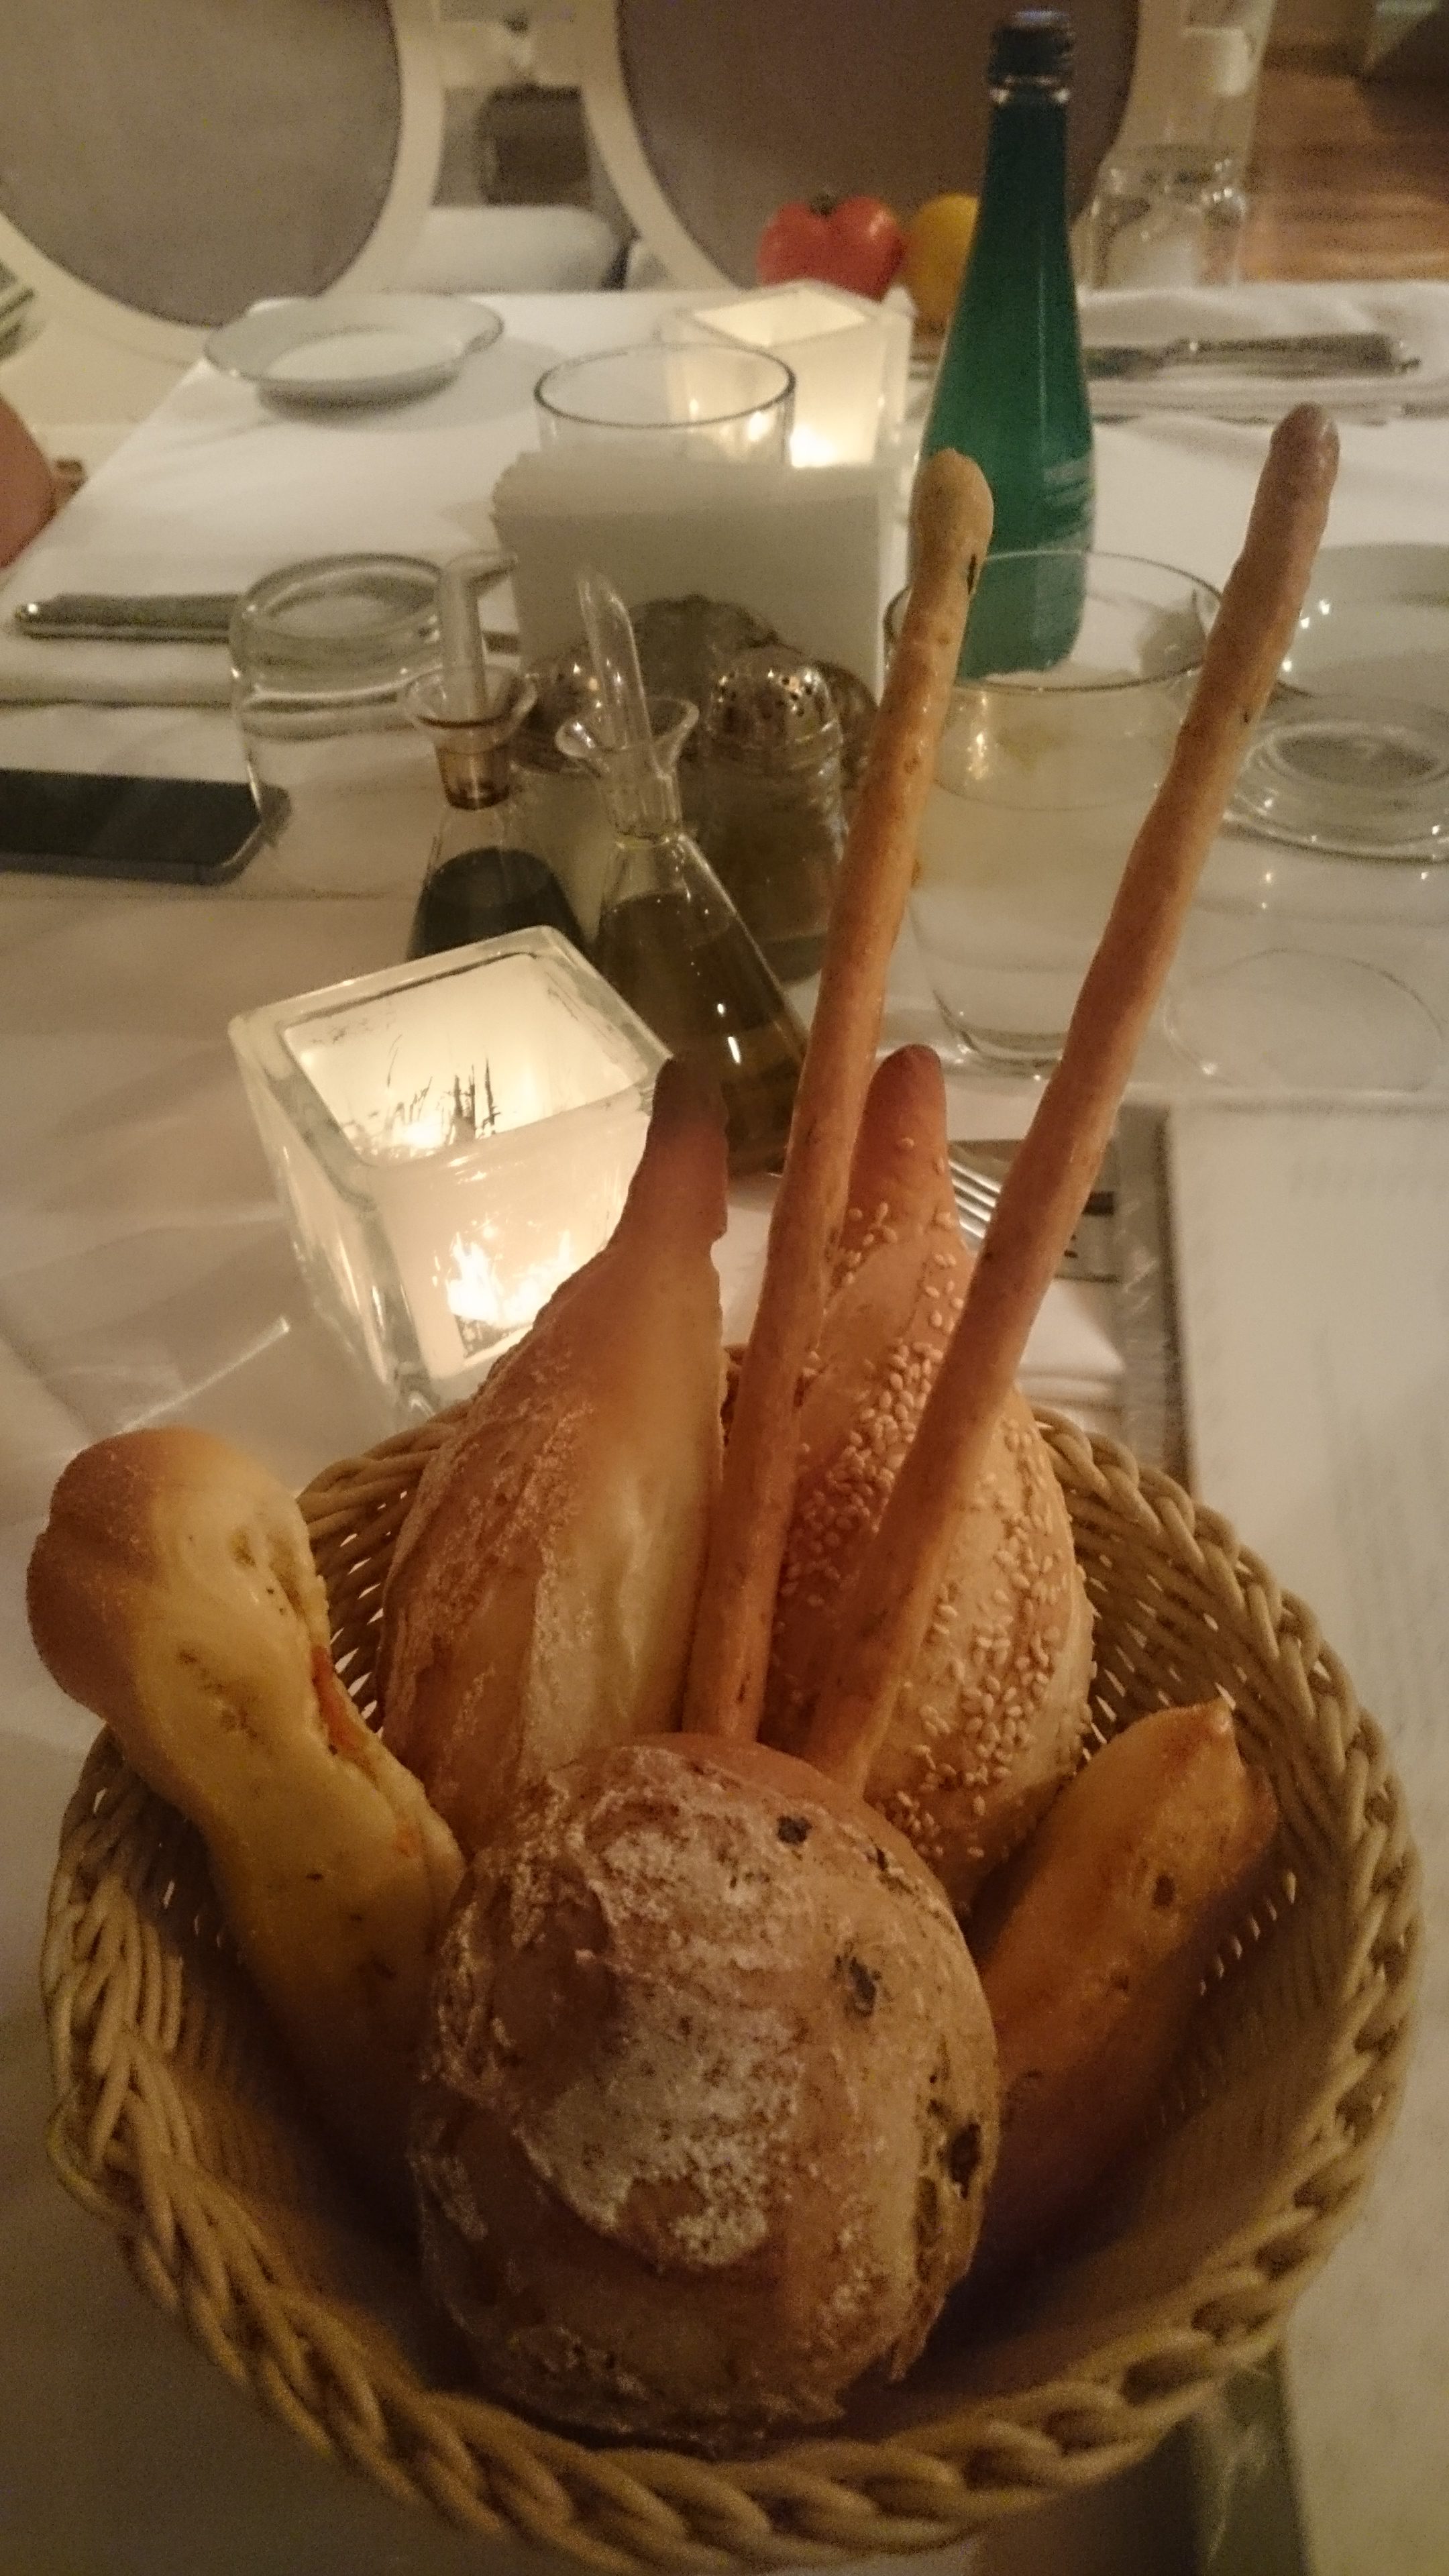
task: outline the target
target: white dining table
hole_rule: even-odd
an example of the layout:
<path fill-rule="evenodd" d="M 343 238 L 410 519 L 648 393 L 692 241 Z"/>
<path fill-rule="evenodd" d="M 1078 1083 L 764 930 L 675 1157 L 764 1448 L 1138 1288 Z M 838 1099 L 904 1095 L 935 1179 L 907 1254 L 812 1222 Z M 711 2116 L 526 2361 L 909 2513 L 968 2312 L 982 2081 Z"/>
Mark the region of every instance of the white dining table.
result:
<path fill-rule="evenodd" d="M 405 2567 L 426 2576 L 503 2566 L 507 2555 L 415 2517 L 306 2454 L 232 2389 L 180 2332 L 141 2301 L 100 2232 L 53 2185 L 40 2152 L 48 2094 L 35 1982 L 39 1932 L 61 1812 L 93 1727 L 40 1670 L 23 1620 L 23 1569 L 57 1471 L 85 1441 L 136 1424 L 186 1420 L 237 1438 L 293 1484 L 393 1427 L 391 1416 L 311 1312 L 225 1038 L 235 1012 L 386 964 L 402 954 L 412 890 L 306 897 L 261 863 L 223 893 L 0 879 L 0 1926 L 0 2570 L 66 2569 L 68 2576 L 376 2575 Z M 30 589 L 132 587 L 136 565 L 166 566 L 169 587 L 235 587 L 289 559 L 362 547 L 445 557 L 488 539 L 495 477 L 534 437 L 532 386 L 552 359 L 652 333 L 666 299 L 650 295 L 495 297 L 505 335 L 443 391 L 404 406 L 323 420 L 270 412 L 247 387 L 199 364 L 111 457 L 16 571 Z M 1305 2300 L 1306 2329 L 1289 2354 L 1304 2516 L 1315 2576 L 1358 2576 L 1390 2488 L 1449 2482 L 1406 2388 L 1401 2403 L 1335 2303 L 1333 2266 Z M 1098 543 L 1221 581 L 1237 551 L 1267 434 L 1261 426 L 1187 415 L 1115 422 L 1099 431 Z M 242 774 L 231 718 L 223 708 L 60 700 L 0 705 L 0 764 Z M 1330 543 L 1449 542 L 1449 432 L 1441 419 L 1346 424 Z M 1038 1390 L 1073 1397 L 1088 1420 L 1114 1421 L 1122 1368 L 1104 1303 L 1056 1289 L 1030 1355 Z M 1031 1103 L 1021 1089 L 952 1080 L 954 1133 L 1019 1133 Z M 892 976 L 887 1038 L 938 1033 L 908 937 Z M 726 1295 L 747 1301 L 763 1238 L 763 1202 L 742 1192 L 731 1219 Z M 1398 2576 L 1449 2566 L 1449 2519 L 1440 2555 L 1382 2560 Z M 1397 2423 L 1393 2467 L 1359 2426 Z M 430 816 L 419 810 L 419 873 Z"/>

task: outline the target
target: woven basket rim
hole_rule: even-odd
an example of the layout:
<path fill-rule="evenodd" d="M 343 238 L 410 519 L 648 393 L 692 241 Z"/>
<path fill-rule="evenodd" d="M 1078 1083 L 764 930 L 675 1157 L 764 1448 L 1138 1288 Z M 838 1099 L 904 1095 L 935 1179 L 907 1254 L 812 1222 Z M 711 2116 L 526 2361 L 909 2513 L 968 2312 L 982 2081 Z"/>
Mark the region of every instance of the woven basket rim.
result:
<path fill-rule="evenodd" d="M 247 2241 L 227 2188 L 187 2165 L 185 2113 L 166 2097 L 165 2051 L 179 2013 L 180 1967 L 161 1958 L 153 1927 L 113 1903 L 117 1843 L 170 1815 L 137 1780 L 104 1731 L 90 1751 L 63 1824 L 41 1968 L 57 2101 L 46 2144 L 59 2179 L 117 2234 L 142 2288 L 195 2335 L 212 2358 L 316 2450 L 357 2467 L 384 2488 L 491 2536 L 521 2535 L 619 2576 L 641 2567 L 797 2566 L 943 2546 L 1047 2496 L 1086 2484 L 1139 2458 L 1232 2372 L 1261 2359 L 1280 2336 L 1287 2309 L 1355 2215 L 1403 2090 L 1421 1942 L 1417 1860 L 1382 1738 L 1306 1606 L 1285 1592 L 1222 1518 L 1122 1448 L 1043 1410 L 1039 1417 L 1068 1494 L 1095 1494 L 1130 1519 L 1144 1515 L 1182 1560 L 1205 1573 L 1261 1656 L 1282 1669 L 1329 1792 L 1355 1897 L 1353 1964 L 1335 2016 L 1334 2047 L 1251 2216 L 1139 2327 L 1105 2340 L 1064 2374 L 1004 2396 L 950 2403 L 939 2416 L 875 2440 L 825 2434 L 724 2463 L 642 2446 L 592 2447 L 466 2392 L 430 2389 L 331 2302 L 271 2274 L 266 2247 Z M 447 1434 L 442 1416 L 321 1471 L 300 1498 L 315 1539 L 348 1523 L 347 1496 L 393 1493 Z"/>

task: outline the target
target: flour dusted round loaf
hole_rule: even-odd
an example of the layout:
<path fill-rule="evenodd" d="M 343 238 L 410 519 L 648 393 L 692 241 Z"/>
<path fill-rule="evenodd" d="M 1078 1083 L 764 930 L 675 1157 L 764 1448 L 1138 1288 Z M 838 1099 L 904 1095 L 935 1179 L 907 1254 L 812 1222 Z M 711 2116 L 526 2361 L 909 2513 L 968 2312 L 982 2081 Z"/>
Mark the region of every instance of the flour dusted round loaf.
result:
<path fill-rule="evenodd" d="M 788 1755 L 678 1735 L 610 1750 L 553 1773 L 524 1797 L 504 1833 L 479 1854 L 442 1944 L 411 2150 L 429 2278 L 472 2347 L 485 2386 L 532 2413 L 601 2431 L 722 2450 L 777 2429 L 829 2422 L 862 2374 L 902 2375 L 972 2256 L 999 2136 L 995 2040 L 977 1975 L 941 1888 L 904 1841 L 852 1796 Z"/>

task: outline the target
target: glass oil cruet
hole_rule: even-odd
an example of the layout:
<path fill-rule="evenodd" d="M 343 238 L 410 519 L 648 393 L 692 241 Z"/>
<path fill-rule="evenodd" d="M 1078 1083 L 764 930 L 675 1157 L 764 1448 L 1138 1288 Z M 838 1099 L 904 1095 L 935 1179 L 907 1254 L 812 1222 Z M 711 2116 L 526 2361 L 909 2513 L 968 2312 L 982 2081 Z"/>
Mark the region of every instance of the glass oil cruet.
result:
<path fill-rule="evenodd" d="M 732 1170 L 738 1173 L 770 1167 L 782 1158 L 805 1042 L 802 1026 L 727 894 L 683 825 L 676 762 L 698 712 L 687 699 L 646 699 L 632 626 L 623 600 L 602 575 L 587 569 L 578 580 L 585 631 L 599 683 L 599 708 L 560 727 L 559 748 L 587 765 L 598 781 L 617 840 L 591 954 L 594 963 L 668 1048 L 718 1084 L 725 1108 Z"/>
<path fill-rule="evenodd" d="M 516 781 L 514 739 L 534 703 L 533 684 L 514 671 L 489 666 L 478 618 L 478 589 L 511 567 L 511 558 L 479 554 L 459 557 L 438 575 L 438 618 L 442 657 L 439 668 L 415 679 L 407 693 L 408 714 L 433 740 L 446 801 L 415 910 L 407 954 L 414 959 L 541 923 L 558 929 L 582 950 L 583 940 L 569 903 L 548 864 L 533 850 Z"/>

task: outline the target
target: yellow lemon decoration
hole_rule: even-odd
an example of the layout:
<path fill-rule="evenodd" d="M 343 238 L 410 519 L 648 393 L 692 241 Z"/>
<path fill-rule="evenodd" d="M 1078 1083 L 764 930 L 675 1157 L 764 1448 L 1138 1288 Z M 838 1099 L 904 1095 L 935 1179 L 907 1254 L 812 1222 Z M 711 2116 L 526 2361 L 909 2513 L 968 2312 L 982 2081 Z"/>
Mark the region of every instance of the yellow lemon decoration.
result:
<path fill-rule="evenodd" d="M 898 274 L 910 294 L 921 322 L 944 328 L 952 314 L 975 227 L 978 200 L 966 194 L 943 194 L 924 202 L 907 225 L 905 253 Z"/>

